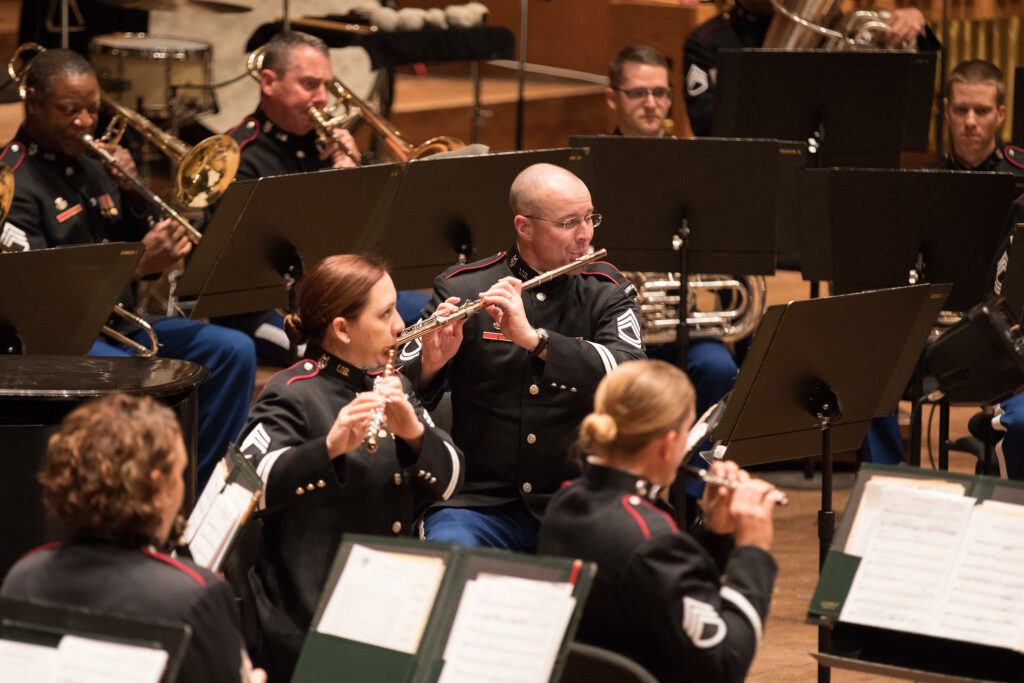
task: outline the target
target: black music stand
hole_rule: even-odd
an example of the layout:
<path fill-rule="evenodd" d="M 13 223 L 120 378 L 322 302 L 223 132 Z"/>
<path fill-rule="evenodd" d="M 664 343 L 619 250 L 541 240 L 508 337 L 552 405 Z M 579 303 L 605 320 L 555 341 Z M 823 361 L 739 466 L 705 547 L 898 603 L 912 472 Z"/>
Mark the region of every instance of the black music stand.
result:
<path fill-rule="evenodd" d="M 930 170 L 842 169 L 809 169 L 799 174 L 802 269 L 806 280 L 831 280 L 833 293 L 847 293 L 917 282 L 949 282 L 954 284 L 946 306 L 953 311 L 965 311 L 986 297 L 987 277 L 993 257 L 1004 236 L 1004 217 L 1016 193 L 1012 176 L 1004 174 Z M 914 374 L 912 389 L 910 463 L 916 465 L 920 462 L 922 407 L 917 399 L 923 395 L 923 371 Z"/>
<path fill-rule="evenodd" d="M 774 140 L 675 139 L 632 138 L 613 136 L 572 136 L 571 145 L 590 147 L 586 179 L 596 208 L 604 214 L 599 243 L 614 254 L 616 265 L 624 270 L 680 272 L 684 299 L 688 273 L 774 274 L 780 169 L 779 142 Z M 677 362 L 684 370 L 689 331 L 683 314 L 677 329 Z"/>
<path fill-rule="evenodd" d="M 389 164 L 264 178 L 233 183 L 223 197 L 182 277 L 178 292 L 180 298 L 197 298 L 189 317 L 202 318 L 290 307 L 291 285 L 301 277 L 303 267 L 332 254 L 365 252 L 375 247 L 378 215 L 389 204 L 399 166 Z"/>
<path fill-rule="evenodd" d="M 63 636 L 70 635 L 123 644 L 163 650 L 168 654 L 167 664 L 160 679 L 161 683 L 172 683 L 176 681 L 192 637 L 192 627 L 182 622 L 165 621 L 119 614 L 111 614 L 92 609 L 54 605 L 40 602 L 0 598 L 0 639 L 55 648 Z"/>
<path fill-rule="evenodd" d="M 754 338 L 719 423 L 712 429 L 715 440 L 727 444 L 727 456 L 742 466 L 822 455 L 821 507 L 818 520 L 819 568 L 830 548 L 835 527 L 832 506 L 832 451 L 852 450 L 860 446 L 872 418 L 892 413 L 914 369 L 928 334 L 948 294 L 950 285 L 920 285 L 802 301 L 769 307 Z M 825 627 L 819 628 L 819 651 L 828 652 L 828 633 Z"/>
<path fill-rule="evenodd" d="M 30 354 L 84 355 L 89 351 L 131 279 L 132 274 L 142 255 L 143 249 L 141 243 L 111 243 L 105 244 L 70 246 L 32 251 L 0 253 L 0 323 L 8 325 L 8 334 L 15 334 L 20 340 L 21 351 Z"/>
<path fill-rule="evenodd" d="M 876 51 L 839 52 L 818 50 L 724 49 L 720 51 L 712 131 L 715 136 L 772 138 L 810 141 L 813 154 L 810 166 L 899 167 L 900 149 L 926 149 L 936 58 L 935 53 Z"/>
<path fill-rule="evenodd" d="M 578 173 L 581 151 L 569 148 L 553 149 L 459 157 L 429 158 L 413 161 L 403 166 L 391 203 L 382 214 L 379 231 L 371 250 L 386 257 L 391 267 L 391 273 L 398 289 L 430 287 L 438 274 L 454 264 L 482 258 L 508 248 L 514 241 L 513 216 L 508 200 L 510 184 L 523 169 L 537 163 L 551 163 Z"/>

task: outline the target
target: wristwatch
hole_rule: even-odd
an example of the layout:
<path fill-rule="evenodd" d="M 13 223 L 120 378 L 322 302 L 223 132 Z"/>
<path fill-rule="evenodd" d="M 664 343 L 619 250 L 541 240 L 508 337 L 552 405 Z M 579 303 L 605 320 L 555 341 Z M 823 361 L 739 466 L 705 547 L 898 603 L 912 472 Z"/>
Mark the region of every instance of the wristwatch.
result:
<path fill-rule="evenodd" d="M 528 352 L 531 357 L 536 357 L 540 355 L 547 346 L 550 338 L 548 332 L 542 328 L 535 328 L 538 336 L 538 343 L 533 349 Z"/>

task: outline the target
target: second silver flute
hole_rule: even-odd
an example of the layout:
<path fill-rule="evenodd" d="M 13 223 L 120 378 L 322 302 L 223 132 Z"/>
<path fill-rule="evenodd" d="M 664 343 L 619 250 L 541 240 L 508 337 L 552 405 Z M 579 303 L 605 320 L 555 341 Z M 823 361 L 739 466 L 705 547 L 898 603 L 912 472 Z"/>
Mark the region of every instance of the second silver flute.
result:
<path fill-rule="evenodd" d="M 439 331 L 448 325 L 457 321 L 475 314 L 486 306 L 481 299 L 475 299 L 464 303 L 458 306 L 455 311 L 447 314 L 436 314 L 405 329 L 397 338 L 396 346 L 401 346 L 411 341 Z M 606 249 L 599 249 L 591 253 L 576 259 L 567 264 L 540 274 L 522 283 L 521 289 L 525 291 L 550 281 L 560 276 L 571 272 L 582 266 L 608 255 Z"/>
<path fill-rule="evenodd" d="M 740 485 L 739 481 L 712 474 L 708 470 L 690 465 L 682 465 L 682 470 L 687 474 L 703 481 L 708 484 L 723 486 L 734 489 Z M 770 495 L 777 504 L 783 506 L 788 505 L 788 498 L 785 493 L 777 489 L 770 492 Z"/>

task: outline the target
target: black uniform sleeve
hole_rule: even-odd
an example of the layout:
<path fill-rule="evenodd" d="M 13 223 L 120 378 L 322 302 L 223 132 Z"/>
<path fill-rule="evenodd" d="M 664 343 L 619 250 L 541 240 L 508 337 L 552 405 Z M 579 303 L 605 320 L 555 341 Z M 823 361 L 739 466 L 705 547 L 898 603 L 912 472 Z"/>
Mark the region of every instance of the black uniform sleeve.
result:
<path fill-rule="evenodd" d="M 265 485 L 265 494 L 261 499 L 261 509 L 270 511 L 297 502 L 311 483 L 317 491 L 338 487 L 340 483 L 326 449 L 326 435 L 309 435 L 304 416 L 305 412 L 301 399 L 292 392 L 286 394 L 278 387 L 272 385 L 267 387 L 251 410 L 248 422 L 239 441 L 241 452 L 252 461 Z M 302 494 L 295 494 L 298 489 L 304 490 Z"/>
<path fill-rule="evenodd" d="M 180 681 L 208 681 L 212 683 L 245 682 L 243 659 L 247 660 L 233 593 L 228 584 L 216 578 L 209 578 L 202 598 L 196 601 L 189 611 L 185 619 L 193 631 L 183 668 L 179 675 Z"/>
<path fill-rule="evenodd" d="M 439 500 L 447 500 L 461 487 L 464 475 L 464 461 L 462 451 L 458 449 L 449 435 L 435 426 L 431 417 L 414 392 L 410 392 L 409 400 L 425 429 L 420 450 L 417 455 L 402 439 L 396 439 L 397 452 L 399 461 L 413 476 L 417 507 Z"/>
<path fill-rule="evenodd" d="M 43 198 L 26 186 L 23 180 L 19 188 L 20 175 L 15 176 L 15 192 L 11 206 L 5 222 L 13 227 L 14 233 L 10 229 L 4 230 L 6 245 L 18 249 L 30 250 L 44 249 L 55 245 L 49 245 L 43 227 L 42 217 L 43 213 Z"/>
<path fill-rule="evenodd" d="M 593 393 L 602 378 L 623 361 L 646 359 L 642 344 L 636 303 L 634 299 L 615 286 L 605 284 L 604 289 L 615 288 L 611 291 L 609 304 L 605 306 L 594 326 L 594 339 L 580 339 L 549 331 L 547 354 L 542 381 L 575 387 L 581 391 Z"/>
<path fill-rule="evenodd" d="M 717 48 L 699 41 L 692 34 L 684 44 L 684 97 L 689 120 L 695 136 L 707 136 L 711 134 L 717 72 Z"/>
<path fill-rule="evenodd" d="M 658 537 L 640 547 L 631 559 L 624 574 L 623 587 L 636 597 L 628 602 L 637 612 L 636 619 L 652 622 L 650 631 L 658 640 L 657 649 L 676 662 L 675 671 L 686 671 L 689 680 L 726 681 L 742 681 L 751 662 L 761 639 L 776 571 L 775 563 L 768 553 L 752 547 L 740 547 L 732 553 L 723 583 L 716 581 L 718 574 L 693 538 L 677 533 Z"/>

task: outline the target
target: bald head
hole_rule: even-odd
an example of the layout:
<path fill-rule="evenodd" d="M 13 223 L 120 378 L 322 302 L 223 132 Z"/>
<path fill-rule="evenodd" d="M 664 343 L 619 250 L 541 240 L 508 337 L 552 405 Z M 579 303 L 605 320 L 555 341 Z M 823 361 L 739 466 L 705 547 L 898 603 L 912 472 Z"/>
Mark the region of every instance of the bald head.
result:
<path fill-rule="evenodd" d="M 529 215 L 537 215 L 550 204 L 557 205 L 560 197 L 572 196 L 586 193 L 589 197 L 589 192 L 582 180 L 572 173 L 556 165 L 545 163 L 539 163 L 527 167 L 515 178 L 510 189 L 509 198 L 510 207 L 514 214 Z"/>

